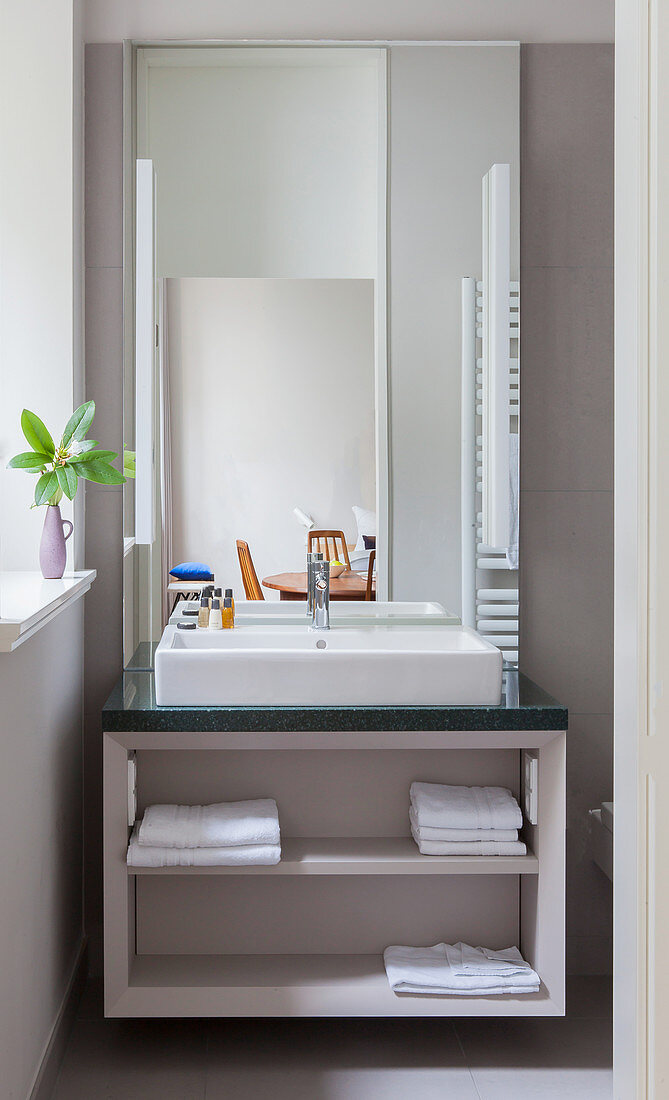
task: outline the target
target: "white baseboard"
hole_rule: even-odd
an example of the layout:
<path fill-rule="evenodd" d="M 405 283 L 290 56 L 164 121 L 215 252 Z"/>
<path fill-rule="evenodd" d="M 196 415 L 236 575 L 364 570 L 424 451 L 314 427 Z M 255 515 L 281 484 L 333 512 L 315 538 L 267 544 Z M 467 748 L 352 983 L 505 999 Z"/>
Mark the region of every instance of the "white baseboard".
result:
<path fill-rule="evenodd" d="M 67 987 L 38 1067 L 33 1085 L 26 1100 L 51 1100 L 65 1049 L 76 1014 L 77 1009 L 87 974 L 87 942 L 85 936 L 81 942 L 72 967 Z"/>

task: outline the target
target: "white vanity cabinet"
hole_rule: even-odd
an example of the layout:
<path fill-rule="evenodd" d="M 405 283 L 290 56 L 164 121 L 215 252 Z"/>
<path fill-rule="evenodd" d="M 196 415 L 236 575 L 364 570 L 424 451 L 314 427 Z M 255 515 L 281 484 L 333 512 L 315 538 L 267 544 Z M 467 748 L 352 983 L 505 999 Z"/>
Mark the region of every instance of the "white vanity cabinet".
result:
<path fill-rule="evenodd" d="M 383 729 L 384 708 L 365 708 L 357 731 L 353 708 L 307 711 L 287 730 L 286 708 L 261 712 L 249 708 L 132 710 L 132 704 L 120 710 L 108 705 L 104 713 L 105 1009 L 107 1016 L 351 1016 L 560 1015 L 564 1014 L 565 872 L 565 710 L 517 711 L 519 725 L 542 724 L 563 728 L 475 730 L 434 728 L 485 714 L 513 718 L 506 708 L 387 708 L 387 729 Z M 170 802 L 193 804 L 271 796 L 278 802 L 283 856 L 277 866 L 141 869 L 127 867 L 129 758 L 136 764 L 138 817 L 149 803 Z M 537 825 L 524 824 L 525 857 L 430 857 L 420 855 L 408 829 L 409 785 L 414 780 L 510 787 L 523 804 L 525 749 L 538 756 Z M 424 945 L 458 940 L 499 948 L 515 943 L 543 980 L 539 994 L 488 997 L 397 996 L 389 989 L 381 952 L 390 944 Z"/>

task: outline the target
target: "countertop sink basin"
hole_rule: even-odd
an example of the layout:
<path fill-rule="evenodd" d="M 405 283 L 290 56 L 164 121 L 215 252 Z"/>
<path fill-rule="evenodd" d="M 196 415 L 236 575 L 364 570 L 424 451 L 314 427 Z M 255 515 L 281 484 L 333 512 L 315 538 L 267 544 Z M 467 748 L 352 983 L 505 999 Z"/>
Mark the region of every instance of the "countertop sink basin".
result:
<path fill-rule="evenodd" d="M 291 705 L 295 706 L 400 705 L 497 705 L 501 701 L 502 653 L 470 628 L 452 625 L 344 625 L 335 621 L 330 631 L 313 631 L 305 624 L 266 625 L 240 624 L 232 630 L 181 630 L 172 622 L 166 627 L 155 654 L 156 701 L 158 705 L 189 706 Z"/>

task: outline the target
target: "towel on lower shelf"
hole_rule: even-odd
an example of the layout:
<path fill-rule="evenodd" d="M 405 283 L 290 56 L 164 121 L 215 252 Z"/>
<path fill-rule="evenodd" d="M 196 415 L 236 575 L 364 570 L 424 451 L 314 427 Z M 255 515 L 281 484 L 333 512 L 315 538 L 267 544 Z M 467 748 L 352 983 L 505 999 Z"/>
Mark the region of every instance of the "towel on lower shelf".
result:
<path fill-rule="evenodd" d="M 279 863 L 281 858 L 281 844 L 255 844 L 212 847 L 182 847 L 152 846 L 139 843 L 140 821 L 135 826 L 131 836 L 127 854 L 127 862 L 129 866 L 158 868 L 165 867 L 190 867 L 252 865 L 273 865 Z"/>
<path fill-rule="evenodd" d="M 428 841 L 456 842 L 491 841 L 502 843 L 513 842 L 519 840 L 518 829 L 473 829 L 439 828 L 428 826 L 420 826 L 412 805 L 409 814 L 412 832 L 415 840 Z"/>
<path fill-rule="evenodd" d="M 510 790 L 500 787 L 471 787 L 419 782 L 412 782 L 410 790 L 411 805 L 419 827 L 465 829 L 469 830 L 516 829 L 521 827 L 523 822 L 521 809 Z"/>
<path fill-rule="evenodd" d="M 277 805 L 274 799 L 255 799 L 244 801 L 192 806 L 168 804 L 151 805 L 147 808 L 139 832 L 138 839 L 139 845 L 163 848 L 222 848 L 230 846 L 257 845 L 276 845 L 280 843 L 280 832 Z"/>
<path fill-rule="evenodd" d="M 494 951 L 484 947 L 475 948 L 463 943 L 454 946 L 454 950 L 459 947 L 461 954 L 460 961 L 453 964 L 456 973 L 470 974 L 475 973 L 487 975 L 507 975 L 523 971 L 530 971 L 531 967 L 522 957 L 519 950 L 514 946 L 498 951 Z"/>
<path fill-rule="evenodd" d="M 472 957 L 471 953 L 478 954 L 481 959 L 488 958 L 480 948 L 473 948 L 459 942 L 453 945 L 439 943 L 432 947 L 418 948 L 403 946 L 389 946 L 384 952 L 384 963 L 389 983 L 395 993 L 439 995 L 483 996 L 539 992 L 540 978 L 525 962 L 518 951 L 518 958 L 509 957 L 504 960 L 507 965 L 503 971 L 481 973 L 463 969 L 463 949 L 467 949 L 467 959 Z M 490 954 L 506 955 L 515 949 L 510 948 L 505 951 Z"/>

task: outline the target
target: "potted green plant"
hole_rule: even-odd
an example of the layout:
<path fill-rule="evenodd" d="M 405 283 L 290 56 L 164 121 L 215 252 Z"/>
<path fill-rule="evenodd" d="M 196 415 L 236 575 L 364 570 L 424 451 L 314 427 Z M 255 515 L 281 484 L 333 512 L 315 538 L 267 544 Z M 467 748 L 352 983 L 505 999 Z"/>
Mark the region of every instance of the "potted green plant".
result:
<path fill-rule="evenodd" d="M 88 401 L 77 408 L 68 421 L 57 447 L 43 422 L 34 412 L 24 409 L 21 416 L 21 429 L 32 450 L 15 455 L 8 464 L 9 468 L 26 470 L 38 476 L 31 507 L 46 506 L 45 520 L 40 544 L 39 559 L 43 576 L 47 579 L 60 579 L 63 575 L 66 562 L 66 542 L 73 530 L 72 522 L 62 519 L 59 505 L 63 495 L 74 501 L 81 478 L 104 485 L 117 485 L 125 482 L 127 478 L 110 463 L 119 456 L 117 452 L 99 449 L 99 442 L 85 438 L 95 414 L 95 401 Z M 65 535 L 64 527 L 70 527 Z"/>

